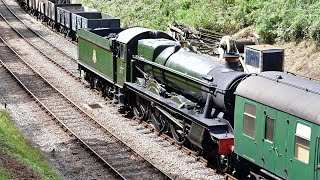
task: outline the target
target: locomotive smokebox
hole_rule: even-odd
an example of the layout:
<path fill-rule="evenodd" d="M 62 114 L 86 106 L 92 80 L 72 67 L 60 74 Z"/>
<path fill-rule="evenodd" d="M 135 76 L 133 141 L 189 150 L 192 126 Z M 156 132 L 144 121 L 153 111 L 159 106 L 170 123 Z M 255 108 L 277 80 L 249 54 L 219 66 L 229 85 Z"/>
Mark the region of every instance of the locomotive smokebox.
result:
<path fill-rule="evenodd" d="M 239 59 L 240 55 L 236 53 L 230 53 L 232 52 L 224 54 L 225 64 L 226 67 L 234 70 L 237 71 L 239 70 Z"/>

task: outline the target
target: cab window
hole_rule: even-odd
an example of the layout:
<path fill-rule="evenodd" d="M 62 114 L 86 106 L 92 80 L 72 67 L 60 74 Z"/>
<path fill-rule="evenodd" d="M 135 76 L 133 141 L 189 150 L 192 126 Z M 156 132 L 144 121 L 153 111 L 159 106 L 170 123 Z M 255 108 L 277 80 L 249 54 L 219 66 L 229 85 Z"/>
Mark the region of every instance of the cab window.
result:
<path fill-rule="evenodd" d="M 126 57 L 125 58 L 126 54 L 126 45 L 122 44 L 120 44 L 120 50 L 119 54 L 120 52 L 120 57 L 121 59 L 125 59 Z"/>
<path fill-rule="evenodd" d="M 255 130 L 256 112 L 256 107 L 254 105 L 246 103 L 245 105 L 244 112 L 244 117 L 243 122 L 244 120 L 243 134 L 244 134 L 250 137 L 254 138 L 255 134 Z"/>
<path fill-rule="evenodd" d="M 310 127 L 300 123 L 297 123 L 295 137 L 295 144 L 294 149 L 295 147 L 294 154 L 295 158 L 307 164 L 309 163 L 310 145 L 311 132 L 311 128 Z"/>

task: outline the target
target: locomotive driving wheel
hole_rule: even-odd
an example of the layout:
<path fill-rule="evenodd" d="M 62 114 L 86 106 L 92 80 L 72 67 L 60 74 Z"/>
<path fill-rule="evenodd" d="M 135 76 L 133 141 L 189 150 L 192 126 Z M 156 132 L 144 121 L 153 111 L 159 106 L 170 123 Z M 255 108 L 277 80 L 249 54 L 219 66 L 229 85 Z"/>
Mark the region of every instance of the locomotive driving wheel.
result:
<path fill-rule="evenodd" d="M 141 121 L 146 120 L 148 116 L 148 109 L 147 102 L 143 101 L 145 100 L 143 99 L 137 95 L 136 96 L 135 100 L 136 99 L 135 103 L 133 107 L 133 112 L 136 117 Z"/>
<path fill-rule="evenodd" d="M 166 117 L 164 116 L 156 107 L 154 111 L 151 115 L 151 123 L 156 130 L 160 133 L 168 131 L 168 121 Z"/>
<path fill-rule="evenodd" d="M 186 134 L 183 128 L 182 128 L 175 124 L 171 122 L 169 126 L 170 128 L 171 133 L 177 144 L 181 145 L 185 143 L 186 139 Z"/>
<path fill-rule="evenodd" d="M 220 171 L 224 173 L 229 172 L 231 169 L 232 168 L 231 159 L 230 155 L 224 154 L 218 154 L 217 157 L 217 164 L 219 168 Z"/>

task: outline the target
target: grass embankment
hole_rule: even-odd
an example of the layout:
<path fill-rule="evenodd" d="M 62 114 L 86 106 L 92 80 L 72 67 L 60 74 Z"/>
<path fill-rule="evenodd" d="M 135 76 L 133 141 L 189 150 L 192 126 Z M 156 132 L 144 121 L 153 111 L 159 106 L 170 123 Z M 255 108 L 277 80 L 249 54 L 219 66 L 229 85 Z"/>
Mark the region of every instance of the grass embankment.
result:
<path fill-rule="evenodd" d="M 320 2 L 315 0 L 272 0 L 268 1 L 262 0 L 176 0 L 114 0 L 110 1 L 102 0 L 75 0 L 98 10 L 109 13 L 120 18 L 123 26 L 142 26 L 157 29 L 165 30 L 168 23 L 175 21 L 189 25 L 195 28 L 205 28 L 210 29 L 227 34 L 232 34 L 246 27 L 253 25 L 265 43 L 270 43 L 284 41 L 315 40 L 318 44 L 320 41 Z"/>
<path fill-rule="evenodd" d="M 19 131 L 14 125 L 11 121 L 9 114 L 5 111 L 0 109 L 0 179 L 60 179 L 58 175 L 51 169 L 46 160 L 44 160 L 41 154 L 40 150 L 33 148 L 22 136 Z"/>

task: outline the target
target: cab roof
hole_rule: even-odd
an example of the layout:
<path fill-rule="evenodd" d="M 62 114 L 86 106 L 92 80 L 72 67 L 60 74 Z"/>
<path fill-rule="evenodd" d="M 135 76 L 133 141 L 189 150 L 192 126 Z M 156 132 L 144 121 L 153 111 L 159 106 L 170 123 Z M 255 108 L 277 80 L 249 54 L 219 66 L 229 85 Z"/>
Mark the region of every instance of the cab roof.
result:
<path fill-rule="evenodd" d="M 124 30 L 118 34 L 118 36 L 117 41 L 124 44 L 128 44 L 132 41 L 133 41 L 146 38 L 146 39 L 151 38 L 163 38 L 171 40 L 173 40 L 173 38 L 167 34 L 163 32 L 141 27 L 133 27 Z"/>

